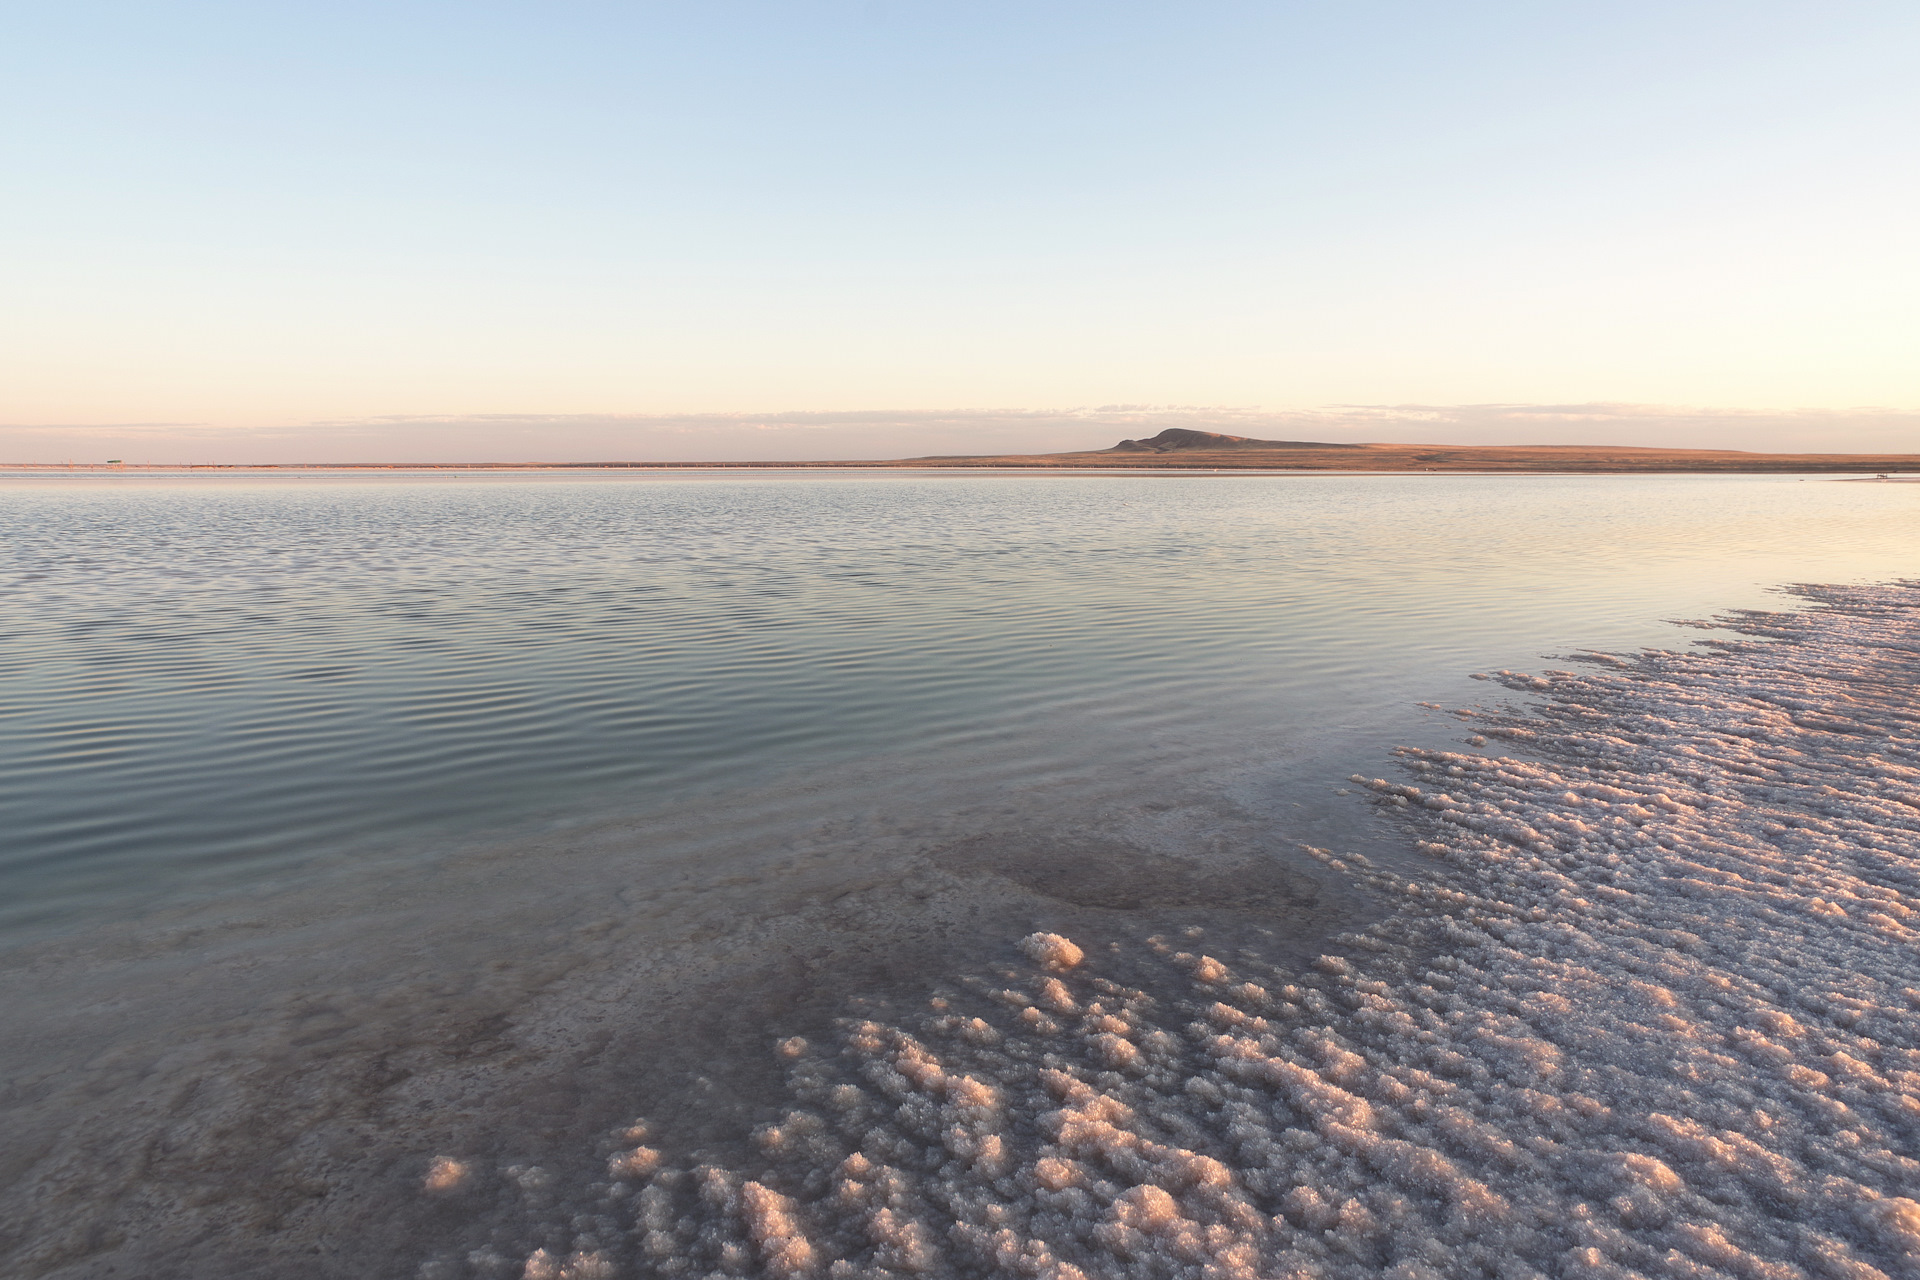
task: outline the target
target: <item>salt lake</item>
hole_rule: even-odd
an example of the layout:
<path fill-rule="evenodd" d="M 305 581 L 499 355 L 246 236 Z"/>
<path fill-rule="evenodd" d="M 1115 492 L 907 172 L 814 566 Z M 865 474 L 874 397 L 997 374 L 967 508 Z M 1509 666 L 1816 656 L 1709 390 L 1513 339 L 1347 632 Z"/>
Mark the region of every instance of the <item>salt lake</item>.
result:
<path fill-rule="evenodd" d="M 7 1250 L 24 1275 L 523 1275 L 993 1271 L 996 1198 L 1023 1207 L 1017 1252 L 1033 1275 L 1107 1259 L 1150 1275 L 1237 1255 L 1257 1274 L 1281 1254 L 1275 1228 L 1161 1249 L 1198 1210 L 1139 1190 L 1177 1177 L 1076 1174 L 1018 1146 L 1042 1141 L 1014 1080 L 1051 1070 L 1042 1040 L 1083 1018 L 1085 1071 L 1032 1097 L 1070 1111 L 1102 1071 L 1151 1082 L 1153 1020 L 1234 964 L 1264 993 L 1385 927 L 1422 854 L 1375 779 L 1396 773 L 1395 749 L 1533 760 L 1525 736 L 1492 741 L 1448 710 L 1523 701 L 1535 686 L 1468 676 L 1729 636 L 1671 625 L 1740 609 L 1791 609 L 1783 584 L 1888 582 L 1913 575 L 1915 488 L 1786 476 L 1056 475 L 907 472 L 80 474 L 0 475 L 0 584 L 9 626 L 0 668 L 0 941 L 8 1016 Z M 1004 1158 L 964 1136 L 962 1172 L 886 1203 L 875 1154 L 841 1175 L 845 1230 L 810 1173 L 855 1159 L 817 1134 L 866 1061 L 930 1061 L 897 1039 L 929 1017 L 999 1064 L 972 1073 L 998 1101 L 928 1084 L 941 1106 L 1009 1111 Z M 1306 1229 L 1322 1201 L 1242 1186 L 1250 1211 Z M 1242 1175 L 1235 1158 L 1180 1133 L 1177 1108 L 1150 1140 Z M 1378 1269 L 1395 1260 L 1370 1243 L 1313 1264 Z M 1034 1011 L 996 1029 L 988 1007 Z"/>

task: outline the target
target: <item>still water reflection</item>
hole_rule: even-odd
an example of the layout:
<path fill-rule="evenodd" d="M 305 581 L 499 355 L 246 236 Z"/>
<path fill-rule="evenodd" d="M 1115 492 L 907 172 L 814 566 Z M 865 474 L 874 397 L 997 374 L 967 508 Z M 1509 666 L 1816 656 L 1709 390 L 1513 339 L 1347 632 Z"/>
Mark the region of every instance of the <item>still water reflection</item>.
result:
<path fill-rule="evenodd" d="M 1914 487 L 1763 477 L 722 475 L 706 476 L 215 479 L 139 477 L 0 478 L 0 592 L 8 622 L 0 664 L 0 921 L 18 931 L 124 914 L 161 899 L 216 895 L 327 858 L 675 804 L 783 781 L 831 789 L 838 769 L 877 759 L 953 786 L 1085 769 L 1192 769 L 1196 758 L 1300 757 L 1365 763 L 1408 729 L 1411 702 L 1464 696 L 1467 670 L 1534 663 L 1542 652 L 1680 642 L 1661 620 L 1775 602 L 1766 589 L 1782 582 L 1910 575 L 1920 531 Z"/>

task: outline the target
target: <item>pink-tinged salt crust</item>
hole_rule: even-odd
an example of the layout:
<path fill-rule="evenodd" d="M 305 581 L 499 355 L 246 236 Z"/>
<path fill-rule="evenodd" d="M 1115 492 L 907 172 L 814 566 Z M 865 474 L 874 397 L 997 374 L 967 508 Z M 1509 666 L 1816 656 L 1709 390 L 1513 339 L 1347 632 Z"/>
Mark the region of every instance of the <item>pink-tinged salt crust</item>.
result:
<path fill-rule="evenodd" d="M 836 1044 L 781 1041 L 793 1106 L 755 1135 L 759 1158 L 729 1168 L 683 1162 L 650 1146 L 644 1120 L 606 1138 L 604 1182 L 563 1189 L 538 1168 L 506 1169 L 524 1199 L 497 1247 L 428 1261 L 422 1276 L 589 1277 L 638 1275 L 1166 1277 L 1669 1276 L 1772 1280 L 1920 1275 L 1920 1044 L 1920 919 L 1920 585 L 1804 589 L 1808 610 L 1728 619 L 1747 639 L 1627 658 L 1587 657 L 1578 670 L 1494 677 L 1540 702 L 1532 710 L 1462 712 L 1473 735 L 1507 743 L 1518 758 L 1407 750 L 1408 781 L 1356 780 L 1410 824 L 1427 865 L 1394 870 L 1320 849 L 1314 855 L 1397 901 L 1398 909 L 1304 973 L 1207 956 L 1203 937 L 1153 939 L 1161 979 L 1148 990 L 1103 977 L 1103 954 L 1051 934 L 1029 937 L 1015 966 L 952 984 L 917 1018 L 844 1023 Z M 422 1159 L 424 1194 L 458 1194 L 459 1161 Z"/>

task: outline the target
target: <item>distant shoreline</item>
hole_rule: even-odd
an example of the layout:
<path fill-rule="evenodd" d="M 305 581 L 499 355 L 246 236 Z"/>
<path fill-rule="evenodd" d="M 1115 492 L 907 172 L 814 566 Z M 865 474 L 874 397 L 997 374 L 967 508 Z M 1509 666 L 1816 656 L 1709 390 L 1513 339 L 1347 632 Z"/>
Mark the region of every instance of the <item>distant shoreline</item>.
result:
<path fill-rule="evenodd" d="M 1184 428 L 1169 428 L 1148 439 L 1123 440 L 1109 449 L 1037 454 L 961 455 L 884 460 L 642 461 L 214 464 L 128 464 L 116 459 L 87 464 L 0 464 L 15 470 L 244 471 L 358 471 L 447 470 L 474 471 L 834 469 L 1046 471 L 1068 473 L 1243 472 L 1645 474 L 1672 473 L 1869 473 L 1920 472 L 1920 454 L 1773 454 L 1726 450 L 1587 445 L 1511 445 L 1503 446 L 1262 440 Z"/>
<path fill-rule="evenodd" d="M 863 470 L 967 472 L 1024 472 L 1090 475 L 1160 475 L 1190 473 L 1299 474 L 1526 474 L 1549 475 L 1610 474 L 1826 474 L 1920 482 L 1920 455 L 1719 455 L 1704 457 L 1621 457 L 1595 451 L 1572 457 L 1455 458 L 1343 457 L 1338 465 L 1299 457 L 1282 464 L 1246 456 L 1218 457 L 1196 455 L 1088 461 L 1034 455 L 1005 458 L 941 458 L 889 460 L 740 461 L 419 462 L 371 463 L 0 463 L 0 470 L 43 474 L 192 473 L 461 472 Z M 1460 450 L 1482 456 L 1492 450 Z"/>

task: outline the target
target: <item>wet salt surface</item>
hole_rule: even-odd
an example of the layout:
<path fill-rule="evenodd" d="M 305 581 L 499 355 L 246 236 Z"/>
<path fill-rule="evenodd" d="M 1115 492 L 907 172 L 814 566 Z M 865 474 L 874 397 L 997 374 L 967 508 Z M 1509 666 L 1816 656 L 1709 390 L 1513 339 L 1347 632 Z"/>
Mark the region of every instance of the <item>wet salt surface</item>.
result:
<path fill-rule="evenodd" d="M 598 1137 L 591 1178 L 445 1153 L 420 1164 L 422 1198 L 486 1203 L 485 1228 L 424 1263 L 421 1276 L 810 1275 L 1252 1276 L 1888 1276 L 1920 1270 L 1920 1013 L 1920 869 L 1920 586 L 1807 589 L 1808 611 L 1732 619 L 1744 637 L 1697 652 L 1590 658 L 1584 670 L 1496 677 L 1540 706 L 1461 713 L 1483 737 L 1526 746 L 1538 762 L 1418 748 L 1404 753 L 1410 780 L 1354 779 L 1406 822 L 1427 865 L 1406 873 L 1320 848 L 1314 855 L 1395 905 L 1302 967 L 1269 942 L 1205 920 L 1174 934 L 1109 940 L 1111 927 L 1038 932 L 937 984 L 923 1008 L 851 1010 L 828 1037 L 778 1040 L 791 1106 L 752 1131 L 752 1152 L 688 1155 L 657 1116 L 642 1114 Z"/>
<path fill-rule="evenodd" d="M 1484 694 L 1460 673 L 1578 644 L 1672 643 L 1659 618 L 1759 600 L 1779 572 L 1883 576 L 1910 557 L 1914 517 L 1897 490 L 1717 478 L 1683 483 L 1275 481 L 1021 480 L 502 486 L 466 494 L 354 483 L 292 498 L 272 487 L 139 489 L 137 502 L 46 487 L 6 510 L 23 575 L 11 586 L 7 804 L 6 1143 L 0 1147 L 0 1245 L 10 1272 L 64 1276 L 646 1274 L 653 1247 L 697 1274 L 830 1266 L 1124 1273 L 1130 1254 L 1088 1252 L 1093 1208 L 1149 1182 L 1187 1205 L 1171 1173 L 1035 1188 L 1058 1071 L 1117 1074 L 1147 1161 L 1206 1156 L 1269 1218 L 1292 1211 L 1247 1180 L 1248 1163 L 1180 1127 L 1197 1066 L 1189 1026 L 1220 999 L 1202 955 L 1266 991 L 1313 990 L 1321 953 L 1358 957 L 1401 900 L 1391 876 L 1431 881 L 1391 805 L 1367 806 L 1346 774 L 1377 771 L 1395 741 L 1441 750 L 1480 726 L 1410 712 L 1414 700 Z M 954 1070 L 1000 1091 L 1001 1173 L 928 1153 Z M 889 1218 L 826 1201 L 832 1170 L 881 1129 Z M 984 1260 L 945 1184 L 1003 1196 L 1018 1257 Z M 942 1065 L 897 1099 L 866 1076 L 910 1034 Z M 1486 748 L 1553 770 L 1553 742 L 1510 736 Z M 1056 974 L 1030 945 L 1034 933 L 1069 938 L 1083 958 Z M 1032 1206 L 1079 1187 L 1093 1198 L 1056 1222 Z M 1161 1199 L 1139 1190 L 1140 1222 L 1178 1232 Z M 1139 1253 L 1144 1274 L 1170 1273 L 1166 1245 Z M 1345 1037 L 1343 1005 L 1326 1003 L 1323 1030 Z M 1280 1235 L 1249 1245 L 1279 1268 Z M 1372 1265 L 1341 1245 L 1324 1265 Z M 836 1110 L 843 1083 L 871 1101 Z"/>
<path fill-rule="evenodd" d="M 1364 915 L 1372 906 L 1337 878 L 1267 857 L 1267 819 L 1223 796 L 1130 779 L 1070 829 L 1041 834 L 1048 806 L 1010 821 L 1003 801 L 901 828 L 879 817 L 851 820 L 817 796 L 768 794 L 758 841 L 740 837 L 749 815 L 730 814 L 730 841 L 716 842 L 701 811 L 649 825 L 648 838 L 703 845 L 704 864 L 637 892 L 627 873 L 632 831 L 624 825 L 468 855 L 417 884 L 389 874 L 377 900 L 342 895 L 321 910 L 264 897 L 251 912 L 187 912 L 63 949 L 43 947 L 16 983 L 12 1009 L 37 1035 L 14 1056 L 58 1065 L 13 1075 L 9 1188 L 0 1208 L 18 1243 L 17 1264 L 55 1275 L 297 1274 L 414 1275 L 429 1240 L 501 1229 L 518 1211 L 463 1197 L 419 1199 L 422 1152 L 455 1149 L 467 1163 L 590 1180 L 605 1163 L 592 1146 L 607 1122 L 645 1099 L 660 1137 L 684 1149 L 737 1153 L 785 1084 L 767 1037 L 828 1039 L 850 1002 L 875 1010 L 924 999 L 927 988 L 1043 925 L 1127 939 L 1142 918 L 1200 922 L 1305 960 L 1327 921 Z M 540 894 L 517 869 L 542 855 L 564 860 L 573 879 Z M 864 780 L 871 791 L 894 794 L 908 780 L 895 772 Z M 829 799 L 837 810 L 863 788 L 846 779 Z"/>

